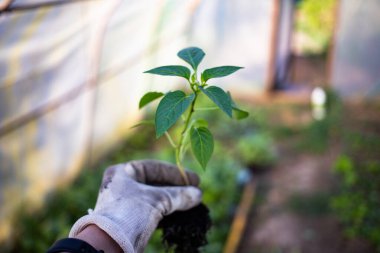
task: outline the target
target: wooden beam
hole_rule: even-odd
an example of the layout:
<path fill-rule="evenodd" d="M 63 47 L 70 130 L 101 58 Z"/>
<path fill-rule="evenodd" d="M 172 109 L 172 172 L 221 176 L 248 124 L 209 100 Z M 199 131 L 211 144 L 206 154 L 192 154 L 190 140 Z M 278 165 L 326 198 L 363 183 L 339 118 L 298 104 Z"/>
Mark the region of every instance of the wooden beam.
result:
<path fill-rule="evenodd" d="M 339 25 L 340 17 L 341 0 L 336 0 L 333 12 L 334 14 L 334 18 L 333 31 L 332 38 L 330 43 L 327 61 L 326 66 L 326 79 L 328 83 L 327 85 L 331 87 L 332 85 L 333 71 L 334 67 L 333 65 L 335 60 L 334 56 L 336 47 L 337 33 L 337 29 Z"/>
<path fill-rule="evenodd" d="M 273 91 L 275 82 L 276 70 L 276 59 L 278 43 L 279 25 L 280 16 L 281 0 L 272 0 L 273 4 L 272 13 L 271 27 L 270 48 L 269 57 L 268 70 L 267 79 L 265 85 L 264 91 L 267 93 Z"/>
<path fill-rule="evenodd" d="M 247 221 L 248 216 L 255 196 L 256 184 L 256 180 L 251 179 L 245 186 L 239 205 L 228 236 L 226 245 L 224 249 L 223 253 L 236 253 L 240 244 L 241 239 L 244 233 Z"/>

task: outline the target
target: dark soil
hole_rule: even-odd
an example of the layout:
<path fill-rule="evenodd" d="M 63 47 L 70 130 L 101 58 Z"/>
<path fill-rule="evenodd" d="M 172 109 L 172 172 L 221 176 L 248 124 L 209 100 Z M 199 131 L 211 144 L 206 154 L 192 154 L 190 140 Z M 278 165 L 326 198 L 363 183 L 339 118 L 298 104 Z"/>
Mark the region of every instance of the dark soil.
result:
<path fill-rule="evenodd" d="M 158 227 L 163 229 L 162 240 L 168 251 L 169 249 L 173 249 L 175 253 L 199 253 L 199 248 L 207 244 L 207 239 L 206 235 L 212 224 L 209 214 L 209 210 L 203 203 L 187 211 L 177 211 L 163 218 L 163 220 L 159 223 Z"/>

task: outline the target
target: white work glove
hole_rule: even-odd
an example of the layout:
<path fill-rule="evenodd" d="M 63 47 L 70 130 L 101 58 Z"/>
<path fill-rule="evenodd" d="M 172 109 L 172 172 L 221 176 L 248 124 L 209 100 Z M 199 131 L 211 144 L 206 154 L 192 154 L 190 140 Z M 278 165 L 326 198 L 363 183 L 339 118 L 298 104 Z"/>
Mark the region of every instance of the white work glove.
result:
<path fill-rule="evenodd" d="M 177 210 L 187 210 L 199 204 L 201 200 L 201 191 L 196 187 L 199 183 L 199 179 L 195 173 L 187 172 L 188 179 L 192 186 L 183 186 L 184 182 L 176 166 L 170 164 L 152 160 L 143 160 L 139 161 L 134 161 L 109 167 L 104 173 L 102 182 L 94 211 L 78 220 L 71 229 L 69 237 L 74 237 L 86 227 L 91 224 L 95 224 L 113 238 L 126 253 L 142 253 L 150 237 L 163 217 Z"/>

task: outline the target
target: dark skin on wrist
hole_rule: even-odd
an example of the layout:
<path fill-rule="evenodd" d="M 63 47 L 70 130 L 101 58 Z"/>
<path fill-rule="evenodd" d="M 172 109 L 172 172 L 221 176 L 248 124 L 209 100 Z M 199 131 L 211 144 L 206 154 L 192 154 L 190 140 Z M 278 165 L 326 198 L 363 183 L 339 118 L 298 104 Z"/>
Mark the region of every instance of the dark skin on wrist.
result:
<path fill-rule="evenodd" d="M 123 253 L 123 252 L 119 245 L 105 232 L 97 226 L 92 224 L 88 226 L 78 234 L 75 238 L 85 241 L 91 245 L 96 249 L 98 250 L 102 250 L 107 253 Z"/>

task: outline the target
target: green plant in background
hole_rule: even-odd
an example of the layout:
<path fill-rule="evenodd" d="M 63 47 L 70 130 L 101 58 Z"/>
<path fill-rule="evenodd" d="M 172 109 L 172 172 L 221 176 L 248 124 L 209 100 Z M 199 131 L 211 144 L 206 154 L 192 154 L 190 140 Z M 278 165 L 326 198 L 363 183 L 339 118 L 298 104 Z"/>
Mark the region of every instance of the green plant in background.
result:
<path fill-rule="evenodd" d="M 346 155 L 341 155 L 336 161 L 334 170 L 341 179 L 339 193 L 332 198 L 331 206 L 345 226 L 345 230 L 348 236 L 353 237 L 360 237 L 365 238 L 372 242 L 377 248 L 377 252 L 380 252 L 380 190 L 379 186 L 380 178 L 380 162 L 377 160 L 369 160 L 363 161 L 355 160 L 351 157 Z"/>
<path fill-rule="evenodd" d="M 154 68 L 143 73 L 147 73 L 168 76 L 176 76 L 185 78 L 188 83 L 188 90 L 183 91 L 181 90 L 171 91 L 165 94 L 161 92 L 148 92 L 140 99 L 139 108 L 141 108 L 153 101 L 162 97 L 156 111 L 154 123 L 157 138 L 165 135 L 175 151 L 175 155 L 176 163 L 186 183 L 188 182 L 183 165 L 183 158 L 188 148 L 191 143 L 191 149 L 195 157 L 204 170 L 212 155 L 214 147 L 213 136 L 208 128 L 208 123 L 202 118 L 193 118 L 196 111 L 214 110 L 219 109 L 232 118 L 234 116 L 238 119 L 247 117 L 248 113 L 238 108 L 232 99 L 229 93 L 219 87 L 208 84 L 210 79 L 223 77 L 232 74 L 243 67 L 233 66 L 223 66 L 206 69 L 201 73 L 198 72 L 198 66 L 206 54 L 200 48 L 194 47 L 190 47 L 179 51 L 177 55 L 191 66 L 191 70 L 185 66 L 179 65 L 171 65 Z M 196 107 L 197 98 L 202 94 L 209 98 L 216 105 L 212 107 Z M 172 138 L 168 131 L 181 117 L 182 129 L 177 139 Z"/>
<path fill-rule="evenodd" d="M 238 143 L 236 149 L 236 155 L 241 161 L 241 162 L 247 166 L 258 165 L 263 166 L 267 166 L 271 165 L 275 162 L 276 156 L 276 152 L 274 148 L 274 144 L 272 138 L 268 135 L 264 133 L 260 132 L 256 132 L 245 135 Z"/>
<path fill-rule="evenodd" d="M 333 13 L 336 0 L 301 0 L 297 7 L 299 14 L 299 18 L 296 19 L 296 29 L 311 38 L 315 45 L 310 49 L 306 44 L 304 50 L 308 53 L 324 53 L 326 52 L 333 33 L 334 17 L 334 13 Z"/>

